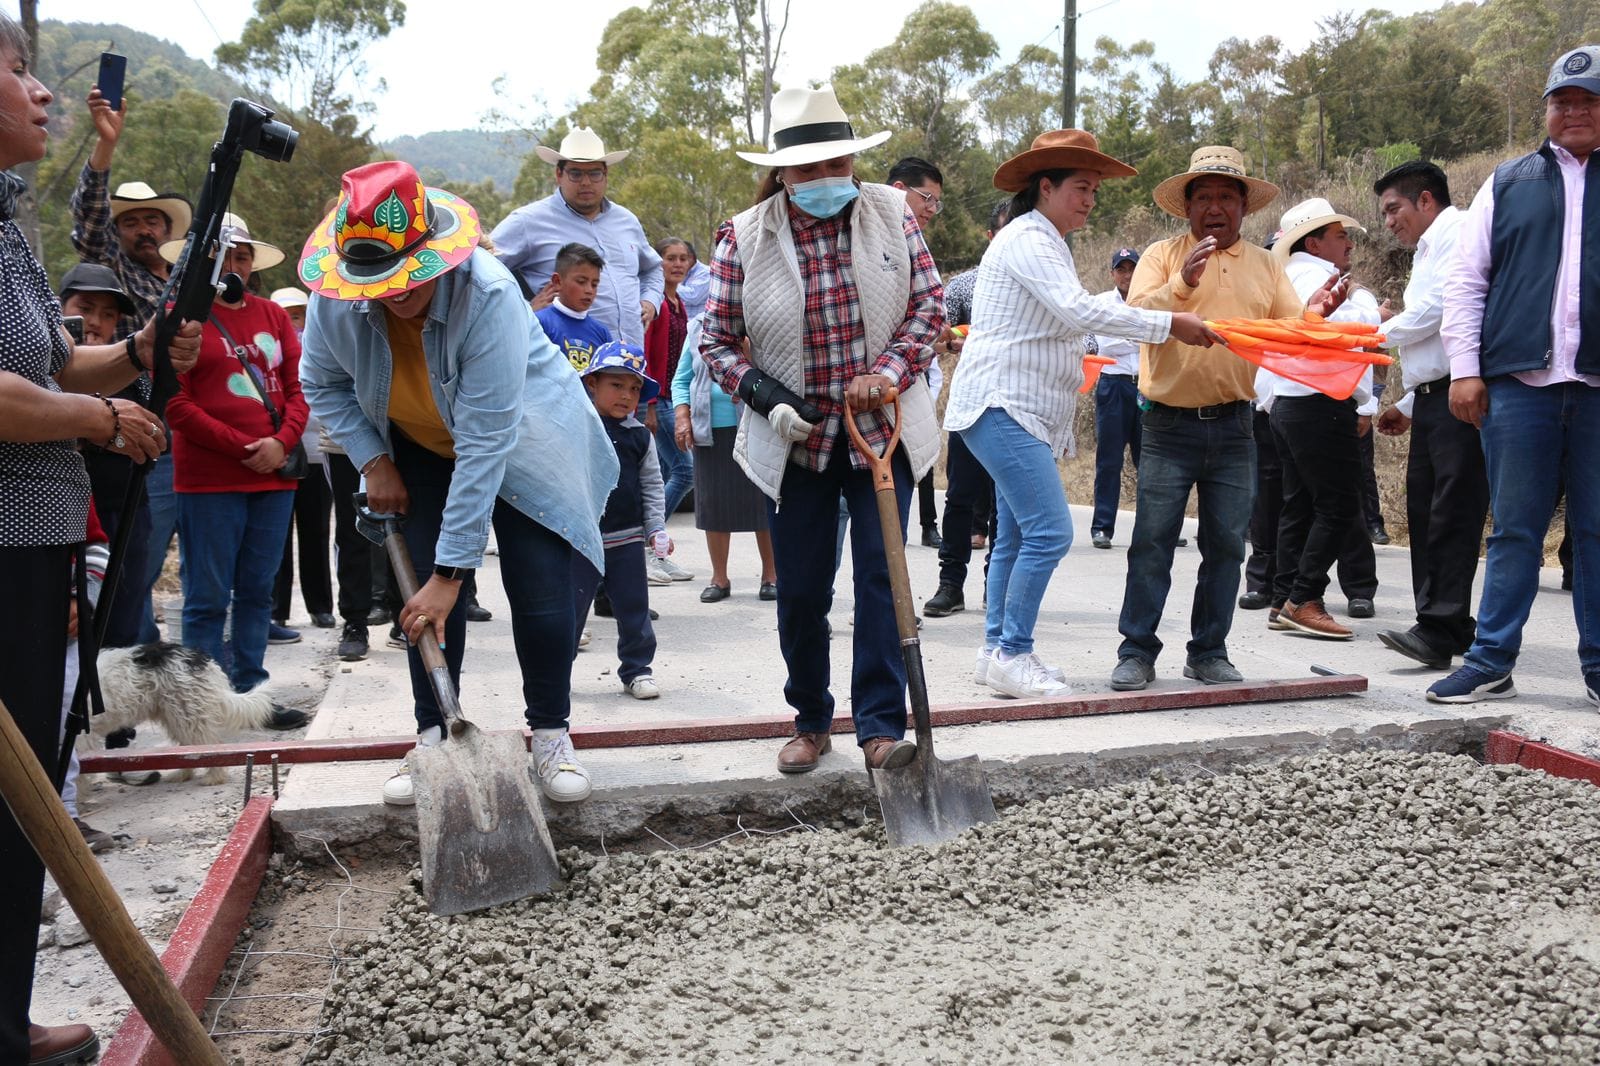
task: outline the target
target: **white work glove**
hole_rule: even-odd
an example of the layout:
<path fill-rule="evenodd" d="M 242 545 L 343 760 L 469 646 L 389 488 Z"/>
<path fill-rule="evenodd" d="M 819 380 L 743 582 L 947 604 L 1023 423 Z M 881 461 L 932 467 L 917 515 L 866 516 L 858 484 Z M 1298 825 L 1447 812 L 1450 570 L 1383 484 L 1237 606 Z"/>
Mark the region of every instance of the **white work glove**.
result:
<path fill-rule="evenodd" d="M 770 424 L 779 437 L 791 442 L 804 442 L 817 426 L 813 423 L 805 421 L 791 404 L 776 404 L 767 416 Z"/>

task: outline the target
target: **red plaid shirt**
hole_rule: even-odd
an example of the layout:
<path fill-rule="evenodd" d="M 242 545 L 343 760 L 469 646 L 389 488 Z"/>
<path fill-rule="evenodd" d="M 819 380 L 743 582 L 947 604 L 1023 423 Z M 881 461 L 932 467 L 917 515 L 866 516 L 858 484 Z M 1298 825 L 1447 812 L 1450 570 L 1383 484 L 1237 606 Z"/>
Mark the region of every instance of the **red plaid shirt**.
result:
<path fill-rule="evenodd" d="M 930 366 L 934 355 L 931 345 L 943 328 L 943 288 L 913 213 L 904 211 L 903 225 L 911 262 L 910 290 L 904 318 L 884 352 L 867 353 L 845 211 L 831 219 L 816 219 L 789 205 L 789 218 L 805 293 L 803 350 L 804 396 L 824 411 L 825 419 L 790 459 L 811 470 L 824 470 L 842 430 L 845 385 L 864 373 L 886 375 L 903 391 Z M 728 394 L 737 396 L 740 380 L 754 365 L 744 352 L 745 324 L 742 310 L 743 270 L 731 221 L 726 221 L 717 234 L 701 350 L 714 378 Z M 861 415 L 858 422 L 868 443 L 880 452 L 893 430 L 882 410 Z M 852 449 L 852 465 L 863 469 L 866 461 Z"/>

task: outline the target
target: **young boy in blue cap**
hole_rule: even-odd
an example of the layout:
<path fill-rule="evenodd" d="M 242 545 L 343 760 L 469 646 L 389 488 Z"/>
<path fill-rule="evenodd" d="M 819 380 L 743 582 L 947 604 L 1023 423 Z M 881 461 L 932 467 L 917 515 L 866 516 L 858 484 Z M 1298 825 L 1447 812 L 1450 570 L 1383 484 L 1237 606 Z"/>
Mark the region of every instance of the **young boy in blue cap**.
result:
<path fill-rule="evenodd" d="M 659 385 L 645 374 L 645 356 L 641 347 L 611 340 L 597 348 L 581 375 L 618 457 L 621 472 L 600 521 L 605 558 L 605 583 L 618 628 L 619 677 L 627 694 L 639 700 L 657 698 L 661 692 L 651 670 L 656 644 L 649 610 L 645 547 L 647 542 L 658 557 L 666 557 L 674 547 L 664 528 L 664 487 L 651 433 L 634 412 L 659 394 Z M 582 631 L 601 576 L 586 560 L 574 555 L 573 583 L 578 631 Z"/>

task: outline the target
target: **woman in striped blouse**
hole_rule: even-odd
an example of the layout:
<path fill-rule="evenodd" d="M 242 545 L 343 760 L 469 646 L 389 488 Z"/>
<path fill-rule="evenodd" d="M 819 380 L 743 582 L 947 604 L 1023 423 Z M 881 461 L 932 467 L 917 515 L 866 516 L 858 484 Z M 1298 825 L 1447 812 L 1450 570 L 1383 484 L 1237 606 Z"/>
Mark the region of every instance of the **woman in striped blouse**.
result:
<path fill-rule="evenodd" d="M 1216 339 L 1196 314 L 1149 311 L 1094 301 L 1081 284 L 1064 235 L 1084 225 L 1102 179 L 1136 175 L 1134 168 L 1100 152 L 1094 136 L 1082 130 L 1057 130 L 1038 136 L 1029 150 L 1007 161 L 994 174 L 995 187 L 1014 194 L 1009 225 L 992 240 L 978 269 L 971 330 L 951 385 L 944 428 L 957 433 L 994 479 L 997 496 L 997 532 L 988 577 L 985 639 L 974 678 L 1004 694 L 1025 699 L 1069 694 L 1062 671 L 1046 664 L 1034 652 L 1033 630 L 1047 583 L 1072 542 L 1072 524 L 1056 460 L 1071 449 L 1071 431 L 1087 336 L 1092 333 L 1158 344 L 1170 335 L 1206 347 Z"/>

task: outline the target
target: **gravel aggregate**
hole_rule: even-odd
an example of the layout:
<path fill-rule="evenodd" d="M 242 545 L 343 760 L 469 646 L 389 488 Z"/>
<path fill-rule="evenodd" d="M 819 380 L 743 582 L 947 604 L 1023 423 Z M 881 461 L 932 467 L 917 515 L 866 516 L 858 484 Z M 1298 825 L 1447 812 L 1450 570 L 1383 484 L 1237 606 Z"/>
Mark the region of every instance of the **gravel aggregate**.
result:
<path fill-rule="evenodd" d="M 424 910 L 416 873 L 385 916 L 383 934 L 353 948 L 328 1001 L 310 1060 L 340 1063 L 875 1062 L 1600 1063 L 1600 789 L 1512 767 L 1485 767 L 1464 756 L 1382 754 L 1308 756 L 1222 776 L 1145 782 L 1048 798 L 1009 809 L 1000 820 L 935 849 L 887 849 L 880 824 L 650 854 L 561 853 L 568 884 L 559 896 L 451 919 Z"/>

